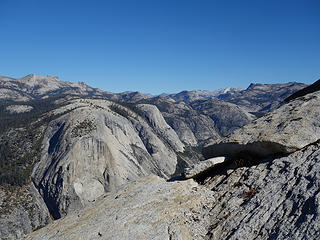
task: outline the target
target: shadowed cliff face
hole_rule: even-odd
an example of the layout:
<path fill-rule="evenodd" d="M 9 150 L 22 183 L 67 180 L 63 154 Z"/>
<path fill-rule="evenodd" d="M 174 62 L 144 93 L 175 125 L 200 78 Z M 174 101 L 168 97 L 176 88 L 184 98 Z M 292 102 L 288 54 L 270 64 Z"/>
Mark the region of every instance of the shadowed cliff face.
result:
<path fill-rule="evenodd" d="M 223 143 L 211 145 L 203 149 L 203 154 L 205 158 L 212 158 L 221 156 L 225 156 L 229 159 L 235 159 L 242 156 L 247 155 L 252 158 L 257 160 L 267 158 L 290 154 L 291 153 L 287 151 L 286 147 L 278 143 L 272 142 L 254 142 L 246 144 L 242 144 L 231 142 L 229 143 Z M 296 150 L 298 149 L 293 149 Z"/>

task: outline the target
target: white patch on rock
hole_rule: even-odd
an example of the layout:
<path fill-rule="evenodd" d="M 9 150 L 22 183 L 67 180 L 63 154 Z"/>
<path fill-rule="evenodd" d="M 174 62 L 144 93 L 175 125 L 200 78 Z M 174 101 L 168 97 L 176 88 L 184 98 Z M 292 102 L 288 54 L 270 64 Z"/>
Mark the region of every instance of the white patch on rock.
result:
<path fill-rule="evenodd" d="M 22 113 L 31 111 L 33 108 L 32 106 L 26 105 L 11 105 L 9 106 L 5 109 L 11 113 Z"/>

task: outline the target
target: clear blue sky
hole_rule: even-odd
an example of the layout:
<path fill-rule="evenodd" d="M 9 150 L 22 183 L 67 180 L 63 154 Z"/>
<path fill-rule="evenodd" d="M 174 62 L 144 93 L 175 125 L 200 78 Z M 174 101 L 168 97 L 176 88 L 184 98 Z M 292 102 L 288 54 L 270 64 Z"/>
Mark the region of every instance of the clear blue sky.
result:
<path fill-rule="evenodd" d="M 15 77 L 21 77 L 30 73 L 58 76 L 64 81 L 83 81 L 94 87 L 109 91 L 117 92 L 130 90 L 156 94 L 164 92 L 178 92 L 182 90 L 200 89 L 211 90 L 228 86 L 247 87 L 251 82 L 260 83 L 272 83 L 294 81 L 310 83 L 320 78 L 320 0 L 250 0 L 144 0 L 83 1 L 59 0 L 0 0 L 0 75 Z"/>

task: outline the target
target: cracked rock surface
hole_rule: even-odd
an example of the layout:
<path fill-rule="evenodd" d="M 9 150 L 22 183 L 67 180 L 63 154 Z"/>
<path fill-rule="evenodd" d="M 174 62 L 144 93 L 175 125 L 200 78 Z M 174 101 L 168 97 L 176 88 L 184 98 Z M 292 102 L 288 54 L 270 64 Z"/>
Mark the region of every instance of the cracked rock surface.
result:
<path fill-rule="evenodd" d="M 105 195 L 93 205 L 85 208 L 56 221 L 52 224 L 45 227 L 28 235 L 24 239 L 32 240 L 77 239 L 81 240 L 98 239 L 123 240 L 132 239 L 156 239 L 160 240 L 169 239 L 175 240 L 194 239 L 203 239 L 206 234 L 209 223 L 208 209 L 212 208 L 212 204 L 214 200 L 212 193 L 192 180 L 180 182 L 167 182 L 163 179 L 153 175 L 151 175 L 136 182 L 123 186 L 118 190 Z"/>
<path fill-rule="evenodd" d="M 240 129 L 235 131 L 227 140 L 227 142 L 236 142 L 242 144 L 246 144 L 254 142 L 272 142 L 280 144 L 286 148 L 285 152 L 292 152 L 302 148 L 320 139 L 320 92 L 314 92 L 294 100 L 289 103 L 284 105 L 272 112 L 256 120 Z"/>
<path fill-rule="evenodd" d="M 210 211 L 211 215 L 211 227 L 206 239 L 319 239 L 320 235 L 319 224 L 320 226 L 320 217 L 319 213 L 320 207 L 320 164 L 319 160 L 320 156 L 320 143 L 318 142 L 309 146 L 286 157 L 281 158 L 252 167 L 244 167 L 234 170 L 230 170 L 223 174 L 207 178 L 205 185 L 212 190 L 214 195 L 217 200 Z"/>

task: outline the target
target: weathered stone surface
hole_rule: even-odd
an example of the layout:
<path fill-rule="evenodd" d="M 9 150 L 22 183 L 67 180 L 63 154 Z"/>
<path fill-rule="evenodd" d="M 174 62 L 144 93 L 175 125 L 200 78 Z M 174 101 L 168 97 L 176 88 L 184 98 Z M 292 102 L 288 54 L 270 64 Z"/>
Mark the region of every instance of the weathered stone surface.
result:
<path fill-rule="evenodd" d="M 318 239 L 320 236 L 319 228 L 320 224 L 320 192 L 319 188 L 320 184 L 320 145 L 318 142 L 303 149 L 285 157 L 251 167 L 245 167 L 227 171 L 223 174 L 219 174 L 206 179 L 206 186 L 212 190 L 216 200 L 211 211 L 211 227 L 206 239 Z"/>
<path fill-rule="evenodd" d="M 122 106 L 114 107 L 114 103 L 102 100 L 78 100 L 72 101 L 71 106 L 62 107 L 67 113 L 50 124 L 44 137 L 42 154 L 40 162 L 35 165 L 33 172 L 33 179 L 54 218 L 59 218 L 94 201 L 106 192 L 112 190 L 125 183 L 138 179 L 151 173 L 167 178 L 175 172 L 177 160 L 176 152 L 164 143 L 159 137 L 159 131 L 166 130 L 162 138 L 172 142 L 168 135 L 174 132 L 169 126 L 159 120 L 160 116 L 154 119 L 155 130 L 141 117 L 134 112 Z M 177 142 L 174 146 L 181 149 L 182 145 Z M 64 110 L 56 111 L 61 114 Z"/>
<path fill-rule="evenodd" d="M 271 113 L 269 113 L 238 130 L 237 130 L 225 141 L 230 142 L 236 142 L 240 144 L 246 144 L 256 142 L 272 142 L 277 143 L 285 147 L 285 152 L 292 152 L 302 148 L 320 139 L 320 96 L 320 92 L 314 92 L 282 106 Z"/>
<path fill-rule="evenodd" d="M 227 159 L 224 157 L 214 157 L 216 158 L 211 158 L 204 161 L 202 161 L 188 168 L 186 168 L 184 174 L 183 174 L 186 179 L 193 178 L 202 173 L 205 171 L 209 170 L 211 168 L 220 163 L 222 163 Z"/>
<path fill-rule="evenodd" d="M 207 227 L 209 223 L 209 216 L 208 211 L 212 206 L 214 199 L 210 191 L 200 186 L 192 180 L 180 182 L 165 182 L 165 180 L 155 176 L 150 176 L 136 182 L 124 186 L 115 192 L 109 193 L 101 198 L 94 204 L 64 218 L 56 221 L 46 227 L 28 235 L 23 239 L 43 240 L 66 239 L 64 240 L 75 239 L 83 240 L 96 239 L 124 240 L 131 239 L 154 239 L 191 240 L 203 239 L 207 232 Z"/>
<path fill-rule="evenodd" d="M 297 98 L 300 97 L 307 95 L 307 94 L 315 92 L 320 90 L 320 78 L 319 80 L 312 84 L 294 93 L 288 97 L 283 101 L 288 102 Z"/>
<path fill-rule="evenodd" d="M 14 239 L 21 238 L 25 234 L 29 233 L 46 225 L 51 222 L 51 218 L 44 202 L 40 195 L 33 185 L 32 183 L 27 186 L 21 187 L 12 187 L 9 189 L 6 187 L 0 187 L 0 239 Z"/>

